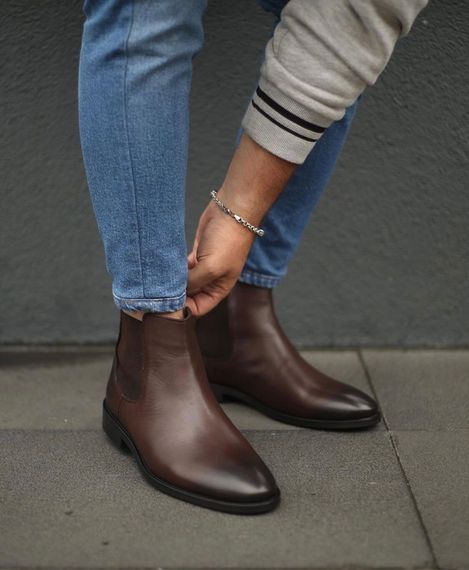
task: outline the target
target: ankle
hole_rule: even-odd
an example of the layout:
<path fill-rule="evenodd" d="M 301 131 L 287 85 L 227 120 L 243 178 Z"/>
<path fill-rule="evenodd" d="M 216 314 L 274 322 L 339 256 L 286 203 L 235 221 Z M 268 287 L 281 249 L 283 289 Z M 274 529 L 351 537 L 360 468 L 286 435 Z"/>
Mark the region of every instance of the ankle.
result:
<path fill-rule="evenodd" d="M 167 318 L 178 320 L 182 320 L 184 317 L 184 308 L 179 310 L 170 312 L 166 312 L 156 313 L 160 316 Z M 137 320 L 142 321 L 145 314 L 145 312 L 141 311 L 132 311 L 124 310 L 123 312 Z"/>
<path fill-rule="evenodd" d="M 124 313 L 132 317 L 137 320 L 142 321 L 145 313 L 141 311 L 135 311 L 123 310 Z"/>
<path fill-rule="evenodd" d="M 158 313 L 159 315 L 165 318 L 173 319 L 178 320 L 182 320 L 184 317 L 184 309 L 181 309 L 176 311 L 170 312 Z"/>

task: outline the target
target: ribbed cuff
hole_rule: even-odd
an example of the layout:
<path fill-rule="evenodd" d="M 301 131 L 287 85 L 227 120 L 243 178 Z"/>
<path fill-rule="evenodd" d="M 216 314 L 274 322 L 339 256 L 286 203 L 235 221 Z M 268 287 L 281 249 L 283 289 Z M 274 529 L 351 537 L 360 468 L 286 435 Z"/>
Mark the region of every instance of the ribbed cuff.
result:
<path fill-rule="evenodd" d="M 302 164 L 326 129 L 328 125 L 324 117 L 316 117 L 308 110 L 300 106 L 294 101 L 289 99 L 270 83 L 261 77 L 259 84 L 242 120 L 242 126 L 250 137 L 265 149 L 277 156 L 293 163 Z"/>

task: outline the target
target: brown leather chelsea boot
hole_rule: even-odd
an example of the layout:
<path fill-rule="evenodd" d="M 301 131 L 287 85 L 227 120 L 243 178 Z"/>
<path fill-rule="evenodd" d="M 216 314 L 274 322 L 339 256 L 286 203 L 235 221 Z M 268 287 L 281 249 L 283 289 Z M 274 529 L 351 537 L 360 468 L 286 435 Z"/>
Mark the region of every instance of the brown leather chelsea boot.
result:
<path fill-rule="evenodd" d="M 257 514 L 272 510 L 279 503 L 279 492 L 272 474 L 256 452 L 224 413 L 209 386 L 195 332 L 195 319 L 186 306 L 183 320 L 170 319 L 154 314 L 146 314 L 141 322 L 121 312 L 120 332 L 103 408 L 103 429 L 114 443 L 130 450 L 147 480 L 157 489 L 182 500 L 212 509 L 239 514 Z"/>
<path fill-rule="evenodd" d="M 238 282 L 227 297 L 208 314 L 198 319 L 196 327 L 199 342 L 205 362 L 207 374 L 212 387 L 219 400 L 230 398 L 244 402 L 276 420 L 290 424 L 319 429 L 355 429 L 373 426 L 381 419 L 376 402 L 362 391 L 331 378 L 314 368 L 304 360 L 282 330 L 274 312 L 272 290 Z"/>

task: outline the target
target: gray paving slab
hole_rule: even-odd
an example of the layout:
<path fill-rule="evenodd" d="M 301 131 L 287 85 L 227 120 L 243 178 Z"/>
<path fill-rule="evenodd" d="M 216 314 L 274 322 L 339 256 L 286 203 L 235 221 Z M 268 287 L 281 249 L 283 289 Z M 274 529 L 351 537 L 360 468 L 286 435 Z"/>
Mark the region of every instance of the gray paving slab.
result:
<path fill-rule="evenodd" d="M 0 434 L 2 461 L 0 477 L 0 566 L 66 567 L 241 568 L 331 568 L 348 567 L 365 568 L 427 567 L 431 559 L 418 519 L 386 432 L 373 431 L 343 434 L 302 430 L 246 432 L 253 444 L 271 467 L 283 492 L 281 507 L 273 513 L 256 517 L 242 517 L 212 512 L 174 500 L 152 489 L 140 476 L 130 456 L 114 449 L 101 432 L 82 430 L 14 431 L 2 430 Z"/>
<path fill-rule="evenodd" d="M 3 355 L 3 365 L 0 369 L 0 389 L 3 396 L 0 400 L 0 428 L 17 429 L 98 429 L 100 420 L 100 408 L 111 363 L 112 356 L 110 352 L 72 353 L 49 353 L 39 354 L 23 354 Z M 366 390 L 367 382 L 357 355 L 353 352 L 320 351 L 304 353 L 305 358 L 324 371 L 356 386 Z M 235 403 L 229 403 L 224 406 L 228 414 L 240 429 L 298 429 L 270 419 L 255 411 Z"/>
<path fill-rule="evenodd" d="M 442 568 L 469 568 L 469 430 L 440 432 L 398 432 L 395 435 L 398 451 L 431 541 L 437 560 Z"/>
<path fill-rule="evenodd" d="M 370 392 L 368 382 L 357 352 L 353 351 L 326 351 L 302 351 L 301 353 L 304 358 L 314 366 L 329 375 L 339 380 L 350 384 L 366 392 Z"/>
<path fill-rule="evenodd" d="M 13 360 L 0 368 L 0 389 L 3 395 L 0 401 L 0 428 L 43 429 L 97 429 L 99 425 L 99 416 L 106 380 L 109 373 L 111 358 L 110 354 L 44 354 L 35 356 L 29 354 L 25 359 L 18 354 L 16 364 Z"/>
<path fill-rule="evenodd" d="M 416 351 L 366 350 L 363 355 L 379 400 L 391 429 L 408 430 L 438 430 L 469 429 L 469 351 L 459 350 L 420 350 Z"/>

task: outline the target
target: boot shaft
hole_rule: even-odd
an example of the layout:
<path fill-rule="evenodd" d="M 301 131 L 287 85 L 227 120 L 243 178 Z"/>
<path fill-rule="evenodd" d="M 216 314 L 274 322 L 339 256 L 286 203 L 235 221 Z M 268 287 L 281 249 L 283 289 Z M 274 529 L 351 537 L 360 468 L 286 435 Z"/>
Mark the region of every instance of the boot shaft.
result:
<path fill-rule="evenodd" d="M 154 377 L 164 373 L 167 366 L 176 370 L 185 370 L 192 369 L 196 371 L 196 378 L 203 374 L 203 362 L 200 353 L 195 332 L 195 319 L 187 309 L 183 319 L 172 319 L 163 317 L 156 313 L 146 313 L 141 322 L 121 311 L 120 318 L 119 334 L 116 346 L 115 355 L 107 390 L 107 400 L 116 401 L 116 392 L 128 400 L 135 401 L 141 397 L 145 383 L 150 375 Z"/>
<path fill-rule="evenodd" d="M 272 289 L 254 286 L 238 282 L 227 297 L 220 302 L 215 308 L 206 315 L 198 319 L 196 326 L 197 336 L 200 348 L 204 357 L 224 359 L 230 356 L 238 339 L 252 338 L 271 335 L 273 329 L 279 330 L 278 322 L 274 312 Z"/>

